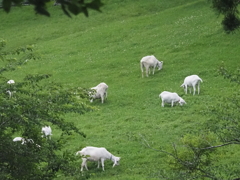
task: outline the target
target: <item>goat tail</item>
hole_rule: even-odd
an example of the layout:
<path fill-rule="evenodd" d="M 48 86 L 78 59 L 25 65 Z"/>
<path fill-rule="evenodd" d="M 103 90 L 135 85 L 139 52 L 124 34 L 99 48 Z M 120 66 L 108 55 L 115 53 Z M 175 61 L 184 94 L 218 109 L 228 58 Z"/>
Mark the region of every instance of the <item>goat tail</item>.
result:
<path fill-rule="evenodd" d="M 202 82 L 204 81 L 200 78 L 198 79 Z"/>

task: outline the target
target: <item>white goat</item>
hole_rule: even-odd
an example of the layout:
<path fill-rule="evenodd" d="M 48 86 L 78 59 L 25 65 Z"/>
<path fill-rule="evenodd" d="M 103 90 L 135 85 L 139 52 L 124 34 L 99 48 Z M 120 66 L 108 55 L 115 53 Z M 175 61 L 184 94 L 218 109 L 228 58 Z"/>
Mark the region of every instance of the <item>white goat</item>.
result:
<path fill-rule="evenodd" d="M 203 82 L 201 78 L 197 75 L 190 75 L 192 76 L 188 76 L 184 79 L 184 83 L 179 87 L 183 87 L 186 94 L 187 94 L 187 88 L 188 86 L 193 88 L 193 95 L 195 95 L 196 87 L 197 84 L 198 88 L 198 95 L 200 92 L 200 82 Z M 190 90 L 190 94 L 191 92 L 191 88 L 189 88 Z"/>
<path fill-rule="evenodd" d="M 16 82 L 14 80 L 10 80 L 6 83 L 10 84 L 14 84 Z"/>
<path fill-rule="evenodd" d="M 101 163 L 103 171 L 104 171 L 104 161 L 108 159 L 112 161 L 114 163 L 113 166 L 114 167 L 115 165 L 119 165 L 120 157 L 117 157 L 113 155 L 109 152 L 103 147 L 96 147 L 88 146 L 82 149 L 82 150 L 77 152 L 76 155 L 81 155 L 82 157 L 81 171 L 83 171 L 83 167 L 85 167 L 87 171 L 88 170 L 87 165 L 87 161 L 96 161 L 98 162 L 98 166 L 97 166 L 99 169 L 99 164 L 101 160 Z"/>
<path fill-rule="evenodd" d="M 12 97 L 13 93 L 9 90 L 7 90 L 6 93 L 8 93 L 10 98 Z"/>
<path fill-rule="evenodd" d="M 34 141 L 31 139 L 27 139 L 20 137 L 16 137 L 12 140 L 15 142 L 19 141 L 23 142 L 20 144 L 25 145 L 28 143 L 34 144 Z M 41 146 L 37 144 L 36 145 L 39 149 Z"/>
<path fill-rule="evenodd" d="M 147 78 L 149 73 L 150 75 L 150 70 L 152 67 L 153 71 L 152 69 L 152 74 L 154 74 L 156 66 L 157 68 L 158 66 L 158 70 L 161 70 L 163 65 L 163 61 L 161 61 L 157 60 L 155 56 L 154 55 L 148 56 L 143 57 L 140 61 L 140 66 L 142 73 L 142 77 L 144 77 L 144 66 L 146 70 L 146 76 Z"/>
<path fill-rule="evenodd" d="M 186 103 L 178 94 L 174 92 L 174 93 L 166 91 L 162 91 L 164 92 L 160 93 L 159 97 L 162 99 L 162 107 L 164 107 L 164 103 L 171 103 L 171 107 L 173 107 L 174 103 L 178 103 L 182 106 L 183 104 L 187 104 Z"/>
<path fill-rule="evenodd" d="M 20 137 L 16 137 L 12 140 L 15 142 L 19 141 L 23 142 L 20 144 L 33 143 L 35 142 L 31 139 L 27 139 Z"/>
<path fill-rule="evenodd" d="M 42 137 L 44 136 L 49 138 L 50 140 L 52 135 L 52 130 L 50 126 L 45 126 L 43 127 L 42 128 L 42 132 L 44 135 Z"/>
<path fill-rule="evenodd" d="M 107 97 L 107 95 L 108 85 L 105 83 L 103 82 L 101 83 L 96 86 L 91 88 L 91 90 L 95 90 L 96 91 L 92 94 L 90 94 L 90 102 L 93 102 L 94 99 L 98 99 L 101 98 L 101 102 L 104 103 L 104 101 Z"/>

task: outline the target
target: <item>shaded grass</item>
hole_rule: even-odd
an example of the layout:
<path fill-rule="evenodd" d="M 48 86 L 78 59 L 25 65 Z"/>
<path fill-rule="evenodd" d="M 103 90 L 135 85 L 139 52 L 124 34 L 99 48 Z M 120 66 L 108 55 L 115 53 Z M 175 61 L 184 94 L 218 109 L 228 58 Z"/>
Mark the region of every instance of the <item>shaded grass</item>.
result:
<path fill-rule="evenodd" d="M 25 66 L 20 67 L 17 71 L 4 74 L 10 79 L 14 79 L 18 83 L 25 75 L 31 73 L 49 73 L 54 74 L 50 81 L 61 82 L 64 86 L 72 87 L 77 86 L 89 88 L 94 86 L 101 82 L 109 84 L 109 90 L 107 102 L 102 105 L 98 99 L 91 104 L 99 109 L 81 116 L 77 114 L 69 114 L 65 116 L 67 120 L 75 123 L 88 136 L 85 138 L 75 135 L 69 139 L 66 148 L 74 153 L 87 145 L 105 147 L 115 155 L 121 157 L 121 165 L 111 169 L 112 163 L 106 161 L 105 172 L 96 169 L 94 163 L 89 164 L 90 179 L 146 179 L 152 174 L 160 169 L 168 169 L 165 161 L 166 155 L 147 149 L 142 143 L 141 137 L 144 136 L 154 148 L 170 149 L 171 143 L 176 142 L 186 133 L 199 133 L 204 122 L 208 121 L 210 117 L 205 113 L 209 107 L 213 106 L 219 101 L 219 97 L 228 96 L 237 89 L 217 75 L 217 69 L 223 60 L 232 69 L 239 65 L 239 33 L 227 35 L 221 29 L 220 21 L 211 10 L 206 2 L 202 0 L 176 0 L 150 1 L 137 0 L 132 2 L 116 0 L 105 0 L 104 13 L 90 12 L 90 17 L 86 18 L 82 15 L 70 18 L 65 17 L 58 7 L 48 6 L 52 13 L 52 18 L 33 15 L 32 7 L 14 8 L 12 12 L 7 15 L 0 11 L 1 24 L 0 33 L 2 38 L 8 41 L 7 50 L 29 44 L 34 44 L 37 52 L 41 54 L 40 60 L 30 62 Z M 145 79 L 141 77 L 139 61 L 144 55 L 155 55 L 159 60 L 164 61 L 163 69 Z M 185 77 L 192 74 L 197 74 L 203 79 L 200 95 L 185 95 L 181 85 Z M 168 105 L 162 109 L 159 94 L 164 90 L 176 92 L 187 102 L 186 106 L 177 106 L 172 108 Z M 58 136 L 58 130 L 53 129 L 53 138 Z M 232 150 L 233 158 L 226 162 L 231 162 L 238 153 Z"/>

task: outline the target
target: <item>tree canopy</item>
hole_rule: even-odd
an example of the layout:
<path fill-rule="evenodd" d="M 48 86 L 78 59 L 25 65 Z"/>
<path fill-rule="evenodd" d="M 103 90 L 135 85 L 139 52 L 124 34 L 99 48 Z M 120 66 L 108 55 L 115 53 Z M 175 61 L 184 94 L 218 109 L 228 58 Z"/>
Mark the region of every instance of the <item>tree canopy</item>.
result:
<path fill-rule="evenodd" d="M 234 31 L 238 29 L 239 29 L 240 25 L 240 21 L 239 16 L 238 6 L 240 2 L 239 0 L 211 0 L 212 4 L 212 8 L 220 15 L 221 14 L 224 16 L 222 22 L 223 27 L 225 31 L 225 32 L 229 33 Z"/>
<path fill-rule="evenodd" d="M 85 16 L 88 16 L 88 13 L 89 9 L 92 9 L 100 12 L 100 7 L 104 6 L 102 5 L 104 4 L 100 1 L 102 0 L 87 0 L 89 1 L 83 0 L 55 0 L 56 3 L 60 4 L 63 11 L 67 16 L 71 17 L 71 14 L 77 15 L 81 13 L 84 13 Z M 27 0 L 27 4 L 28 3 L 33 5 L 34 7 L 35 12 L 38 14 L 47 15 L 45 16 L 50 16 L 50 14 L 47 9 L 47 3 L 48 3 L 52 0 Z M 26 0 L 4 0 L 2 1 L 2 5 L 3 9 L 7 12 L 10 12 L 12 5 L 14 5 L 21 6 Z"/>

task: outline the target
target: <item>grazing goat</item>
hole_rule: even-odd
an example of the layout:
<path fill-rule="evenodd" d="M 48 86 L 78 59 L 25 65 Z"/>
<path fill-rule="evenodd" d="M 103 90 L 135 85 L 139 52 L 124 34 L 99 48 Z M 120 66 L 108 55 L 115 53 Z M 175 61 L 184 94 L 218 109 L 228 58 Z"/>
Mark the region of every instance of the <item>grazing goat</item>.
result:
<path fill-rule="evenodd" d="M 162 91 L 164 92 L 160 93 L 159 97 L 162 99 L 162 107 L 164 107 L 164 103 L 171 103 L 171 107 L 173 107 L 174 103 L 178 103 L 182 106 L 183 104 L 187 104 L 186 103 L 178 94 L 174 92 L 174 93 L 166 91 Z"/>
<path fill-rule="evenodd" d="M 96 147 L 88 146 L 82 149 L 82 150 L 77 152 L 76 155 L 81 155 L 82 157 L 81 171 L 83 171 L 83 167 L 85 167 L 87 171 L 88 170 L 87 165 L 87 161 L 96 161 L 98 162 L 98 166 L 97 166 L 99 169 L 99 164 L 101 160 L 101 163 L 103 171 L 104 171 L 104 161 L 108 159 L 112 161 L 114 163 L 113 166 L 114 167 L 115 165 L 119 165 L 120 157 L 117 157 L 113 155 L 109 152 L 103 147 Z"/>
<path fill-rule="evenodd" d="M 43 127 L 42 128 L 42 132 L 44 135 L 42 137 L 44 136 L 49 138 L 50 140 L 52 135 L 52 130 L 50 126 L 45 126 Z"/>
<path fill-rule="evenodd" d="M 22 144 L 26 145 L 28 143 L 34 144 L 34 141 L 31 139 L 27 139 L 20 137 L 16 137 L 12 140 L 15 142 L 19 141 L 23 142 L 20 144 L 24 145 Z M 41 146 L 37 144 L 36 143 L 36 147 L 40 148 Z"/>
<path fill-rule="evenodd" d="M 33 143 L 35 142 L 31 139 L 27 139 L 20 137 L 16 137 L 12 140 L 15 142 L 19 141 L 23 142 L 20 144 Z"/>
<path fill-rule="evenodd" d="M 104 103 L 104 101 L 107 97 L 107 95 L 108 85 L 105 83 L 103 82 L 101 83 L 96 86 L 91 88 L 91 90 L 92 90 L 96 91 L 92 94 L 90 94 L 90 102 L 93 102 L 94 99 L 98 99 L 101 98 L 101 102 Z"/>
<path fill-rule="evenodd" d="M 143 57 L 140 61 L 140 66 L 142 73 L 142 77 L 144 77 L 144 66 L 146 70 L 146 76 L 147 78 L 149 73 L 150 75 L 150 70 L 152 67 L 153 71 L 152 69 L 152 74 L 154 74 L 156 66 L 157 68 L 158 66 L 158 70 L 161 70 L 163 65 L 163 61 L 161 61 L 157 60 L 155 56 L 151 55 L 152 56 L 147 56 Z"/>
<path fill-rule="evenodd" d="M 186 94 L 187 94 L 187 88 L 188 86 L 193 88 L 193 95 L 195 95 L 196 87 L 197 84 L 198 88 L 198 95 L 200 92 L 200 82 L 203 82 L 201 78 L 197 75 L 190 75 L 192 76 L 188 76 L 184 79 L 184 83 L 179 87 L 183 87 Z M 191 88 L 189 88 L 190 90 L 190 94 L 191 92 Z"/>
<path fill-rule="evenodd" d="M 27 142 L 24 138 L 20 137 L 16 137 L 12 140 L 15 142 L 19 141 L 23 142 L 20 144 L 27 144 L 25 143 L 29 142 L 33 143 L 33 140 L 32 139 L 28 139 L 28 140 Z"/>
<path fill-rule="evenodd" d="M 6 83 L 10 84 L 14 84 L 16 82 L 14 80 L 10 80 Z"/>

